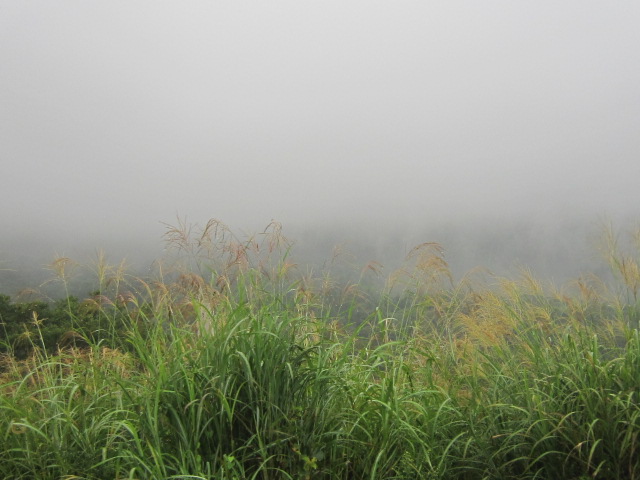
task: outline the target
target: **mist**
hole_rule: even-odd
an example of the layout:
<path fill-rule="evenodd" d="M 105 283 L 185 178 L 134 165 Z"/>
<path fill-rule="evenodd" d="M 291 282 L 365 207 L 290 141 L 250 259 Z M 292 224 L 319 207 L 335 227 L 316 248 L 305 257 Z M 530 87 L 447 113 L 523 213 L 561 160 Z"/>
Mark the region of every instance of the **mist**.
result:
<path fill-rule="evenodd" d="M 331 246 L 343 243 L 359 263 L 374 259 L 390 267 L 399 263 L 416 243 L 440 241 L 457 276 L 480 264 L 500 274 L 528 264 L 536 273 L 562 281 L 598 266 L 595 244 L 603 221 L 628 229 L 638 219 L 640 164 L 640 4 L 585 1 L 551 2 L 226 2 L 107 2 L 99 3 L 16 1 L 0 5 L 0 160 L 2 167 L 0 269 L 0 291 L 12 288 L 56 255 L 89 259 L 102 248 L 116 261 L 124 255 L 142 271 L 164 251 L 163 234 L 179 218 L 200 224 L 217 217 L 237 232 L 257 233 L 274 219 L 282 223 L 298 257 L 314 262 L 331 255 Z"/>

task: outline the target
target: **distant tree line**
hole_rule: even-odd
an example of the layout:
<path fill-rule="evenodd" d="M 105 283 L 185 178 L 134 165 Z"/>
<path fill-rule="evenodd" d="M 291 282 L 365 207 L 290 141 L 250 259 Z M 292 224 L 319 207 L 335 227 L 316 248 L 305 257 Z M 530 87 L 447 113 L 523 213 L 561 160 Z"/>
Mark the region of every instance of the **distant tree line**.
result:
<path fill-rule="evenodd" d="M 123 331 L 122 315 L 119 322 L 114 322 L 119 316 L 112 313 L 108 315 L 92 301 L 80 301 L 76 296 L 71 296 L 51 302 L 46 302 L 41 300 L 21 302 L 13 301 L 10 296 L 2 294 L 0 298 L 0 353 L 10 353 L 20 359 L 25 358 L 37 348 L 54 354 L 59 348 L 87 346 L 87 340 L 94 342 L 105 342 L 111 346 Z"/>

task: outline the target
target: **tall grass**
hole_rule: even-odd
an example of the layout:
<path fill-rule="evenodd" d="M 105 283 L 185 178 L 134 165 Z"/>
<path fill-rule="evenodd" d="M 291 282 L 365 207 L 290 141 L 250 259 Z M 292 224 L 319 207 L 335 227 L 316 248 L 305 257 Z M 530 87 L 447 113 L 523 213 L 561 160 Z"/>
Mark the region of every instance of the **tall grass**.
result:
<path fill-rule="evenodd" d="M 471 275 L 457 282 L 451 277 L 439 245 L 424 244 L 411 251 L 406 264 L 377 291 L 365 278 L 380 271 L 374 262 L 363 269 L 359 282 L 337 283 L 331 273 L 304 271 L 290 260 L 291 246 L 275 223 L 259 235 L 240 241 L 225 225 L 213 220 L 200 230 L 183 224 L 166 230 L 173 253 L 149 279 L 128 277 L 123 266 L 109 267 L 102 258 L 94 269 L 98 287 L 84 304 L 100 314 L 101 323 L 89 322 L 69 303 L 74 325 L 65 338 L 80 339 L 52 353 L 42 346 L 39 333 L 47 318 L 32 318 L 32 354 L 22 361 L 9 354 L 2 359 L 0 409 L 0 472 L 4 478 L 255 479 L 454 479 L 639 478 L 640 386 L 640 336 L 637 323 L 638 253 L 623 253 L 609 240 L 608 257 L 619 282 L 612 286 L 593 278 L 582 278 L 560 290 L 543 285 L 526 272 L 514 281 L 489 277 L 490 284 Z M 56 282 L 69 283 L 69 261 L 57 261 Z"/>

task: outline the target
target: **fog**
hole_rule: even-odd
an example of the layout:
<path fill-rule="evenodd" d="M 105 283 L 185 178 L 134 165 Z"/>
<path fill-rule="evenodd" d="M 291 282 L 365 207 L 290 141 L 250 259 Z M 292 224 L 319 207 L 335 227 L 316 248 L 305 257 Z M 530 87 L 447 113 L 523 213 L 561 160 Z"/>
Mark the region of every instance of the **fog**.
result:
<path fill-rule="evenodd" d="M 273 218 L 283 224 L 301 257 L 318 258 L 330 254 L 331 245 L 343 243 L 358 256 L 386 263 L 398 262 L 417 242 L 441 241 L 454 270 L 461 273 L 479 264 L 500 272 L 525 263 L 541 274 L 561 279 L 584 272 L 595 261 L 592 248 L 600 223 L 608 219 L 625 228 L 638 218 L 640 165 L 640 4 L 631 2 L 552 1 L 418 2 L 341 1 L 89 2 L 15 1 L 0 3 L 0 140 L 1 190 L 0 290 L 16 283 L 16 274 L 51 259 L 55 254 L 90 257 L 98 248 L 145 263 L 162 252 L 162 233 L 179 217 L 202 225 L 210 218 L 220 219 L 239 232 L 261 231 Z"/>

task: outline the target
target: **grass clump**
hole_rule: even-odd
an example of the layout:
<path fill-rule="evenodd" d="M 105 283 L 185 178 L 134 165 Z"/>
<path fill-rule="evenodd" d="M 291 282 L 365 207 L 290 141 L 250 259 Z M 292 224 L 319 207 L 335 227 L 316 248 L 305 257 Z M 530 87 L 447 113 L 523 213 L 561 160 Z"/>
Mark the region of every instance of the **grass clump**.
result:
<path fill-rule="evenodd" d="M 150 278 L 136 279 L 99 261 L 97 287 L 84 302 L 69 297 L 53 306 L 43 303 L 13 303 L 3 296 L 4 351 L 0 367 L 0 472 L 5 478 L 252 479 L 449 479 L 636 478 L 640 477 L 639 434 L 640 336 L 636 322 L 638 278 L 634 277 L 631 254 L 620 255 L 609 241 L 611 264 L 619 278 L 615 286 L 586 277 L 560 291 L 545 287 L 526 272 L 517 280 L 492 279 L 492 284 L 480 283 L 471 275 L 455 283 L 437 244 L 424 244 L 412 251 L 405 266 L 376 291 L 362 275 L 359 282 L 337 283 L 328 275 L 303 272 L 289 259 L 291 246 L 274 223 L 262 234 L 241 242 L 223 224 L 213 221 L 198 231 L 184 225 L 167 229 L 174 253 Z M 67 262 L 60 263 L 57 279 L 68 283 Z"/>

